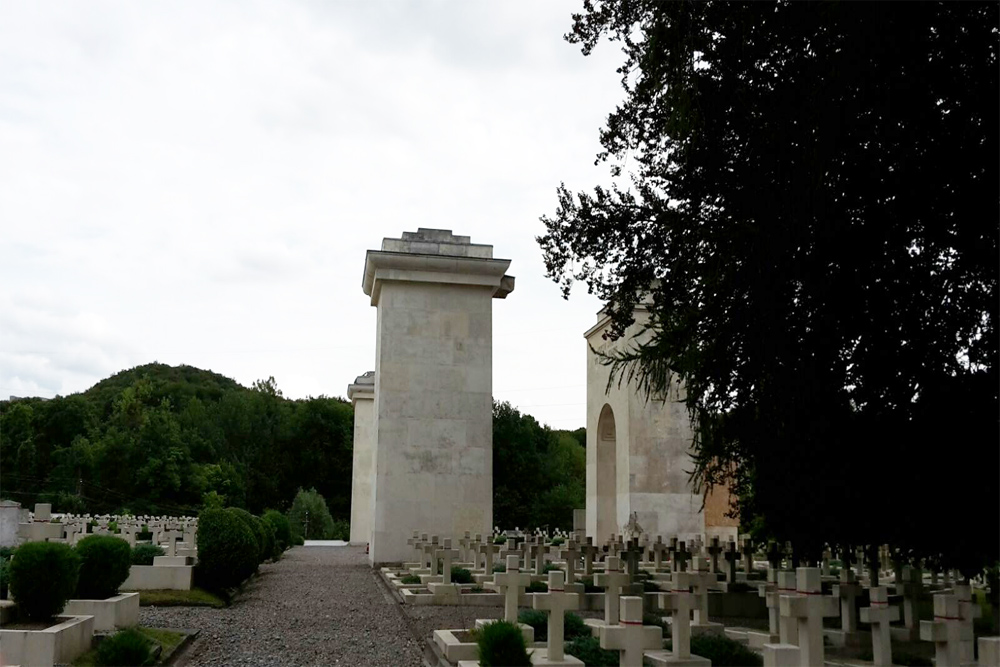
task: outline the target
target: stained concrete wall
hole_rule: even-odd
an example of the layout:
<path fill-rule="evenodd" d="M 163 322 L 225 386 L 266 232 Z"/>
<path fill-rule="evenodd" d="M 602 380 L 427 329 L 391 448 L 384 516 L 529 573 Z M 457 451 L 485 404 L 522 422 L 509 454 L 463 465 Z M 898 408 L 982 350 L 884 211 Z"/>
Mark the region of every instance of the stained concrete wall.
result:
<path fill-rule="evenodd" d="M 362 545 L 369 543 L 371 538 L 372 490 L 374 479 L 374 371 L 358 377 L 348 388 L 348 396 L 352 403 L 354 412 L 351 512 L 350 529 L 350 544 Z"/>

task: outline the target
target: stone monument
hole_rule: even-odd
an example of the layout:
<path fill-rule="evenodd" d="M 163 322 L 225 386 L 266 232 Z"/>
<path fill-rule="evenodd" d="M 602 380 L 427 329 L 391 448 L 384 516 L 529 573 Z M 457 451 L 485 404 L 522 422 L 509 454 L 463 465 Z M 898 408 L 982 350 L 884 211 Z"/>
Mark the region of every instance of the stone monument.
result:
<path fill-rule="evenodd" d="M 416 526 L 444 535 L 460 535 L 467 531 L 489 534 L 492 525 L 492 298 L 505 298 L 514 288 L 514 278 L 506 275 L 511 260 L 494 259 L 492 246 L 471 243 L 469 237 L 453 235 L 449 230 L 423 229 L 383 240 L 381 249 L 367 252 L 362 288 L 377 310 L 376 362 L 374 400 L 374 470 L 371 503 L 371 533 L 369 559 L 373 563 L 403 561 L 410 551 L 405 542 Z"/>
<path fill-rule="evenodd" d="M 371 492 L 373 484 L 374 424 L 373 412 L 374 408 L 375 372 L 369 371 L 356 378 L 354 383 L 348 386 L 347 395 L 354 409 L 351 511 L 350 532 L 350 544 L 361 545 L 370 543 L 371 523 Z"/>

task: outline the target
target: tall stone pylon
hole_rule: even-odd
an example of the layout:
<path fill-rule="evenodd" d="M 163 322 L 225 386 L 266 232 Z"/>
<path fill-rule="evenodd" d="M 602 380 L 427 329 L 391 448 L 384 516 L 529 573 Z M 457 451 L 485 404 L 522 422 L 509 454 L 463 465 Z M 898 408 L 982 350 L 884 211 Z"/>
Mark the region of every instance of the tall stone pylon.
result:
<path fill-rule="evenodd" d="M 400 239 L 384 238 L 380 251 L 368 250 L 362 288 L 377 310 L 377 329 L 374 413 L 374 471 L 371 498 L 371 536 L 369 560 L 374 563 L 403 561 L 410 553 L 406 540 L 413 530 L 448 536 L 462 535 L 466 532 L 489 534 L 492 527 L 492 298 L 504 298 L 514 289 L 514 278 L 505 274 L 511 260 L 494 259 L 492 245 L 472 244 L 468 236 L 454 236 L 450 230 L 421 229 L 403 233 Z"/>
<path fill-rule="evenodd" d="M 371 526 L 371 494 L 374 478 L 374 370 L 357 377 L 348 387 L 347 394 L 354 410 L 350 539 L 351 545 L 364 545 L 370 542 Z"/>

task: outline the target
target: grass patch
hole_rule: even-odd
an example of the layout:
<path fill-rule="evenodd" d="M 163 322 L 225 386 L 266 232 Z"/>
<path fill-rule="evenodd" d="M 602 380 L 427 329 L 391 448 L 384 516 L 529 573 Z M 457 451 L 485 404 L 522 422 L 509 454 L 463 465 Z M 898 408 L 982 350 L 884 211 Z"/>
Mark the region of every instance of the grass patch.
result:
<path fill-rule="evenodd" d="M 188 591 L 170 590 L 140 590 L 140 606 L 184 606 L 221 608 L 226 606 L 226 602 L 218 596 L 203 589 L 196 587 Z"/>
<path fill-rule="evenodd" d="M 400 582 L 405 585 L 415 585 L 421 583 L 420 577 L 415 575 L 408 575 L 401 578 Z"/>
<path fill-rule="evenodd" d="M 184 640 L 185 634 L 162 629 L 136 626 L 135 630 L 150 640 L 154 645 L 159 645 L 162 649 L 159 656 L 158 664 L 170 656 Z M 93 648 L 80 656 L 72 663 L 73 667 L 100 667 L 97 658 L 98 648 Z"/>

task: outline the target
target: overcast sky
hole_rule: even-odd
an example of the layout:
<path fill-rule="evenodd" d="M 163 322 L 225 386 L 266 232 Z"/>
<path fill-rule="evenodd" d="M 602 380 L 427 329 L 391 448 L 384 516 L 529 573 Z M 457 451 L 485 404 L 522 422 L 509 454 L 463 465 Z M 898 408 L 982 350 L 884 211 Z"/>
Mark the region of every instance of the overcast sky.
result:
<path fill-rule="evenodd" d="M 154 361 L 211 369 L 245 384 L 273 375 L 285 396 L 345 395 L 348 382 L 374 366 L 375 312 L 361 288 L 365 250 L 417 227 L 446 228 L 494 246 L 494 256 L 511 259 L 517 289 L 505 300 L 494 300 L 494 394 L 556 428 L 579 428 L 585 421 L 585 343 L 581 334 L 594 323 L 600 304 L 579 287 L 567 303 L 545 273 L 535 237 L 544 231 L 538 216 L 554 212 L 559 181 L 578 189 L 606 181 L 606 170 L 593 165 L 603 120 L 620 99 L 617 46 L 605 44 L 588 58 L 561 39 L 582 2 L 430 2 L 60 2 L 30 3 L 0 0 L 0 396 L 51 396 L 81 391 L 119 370 Z"/>

